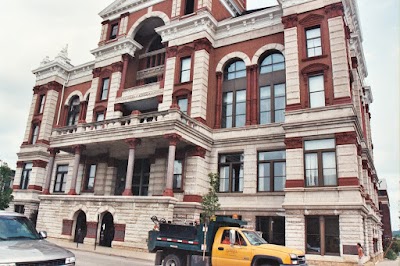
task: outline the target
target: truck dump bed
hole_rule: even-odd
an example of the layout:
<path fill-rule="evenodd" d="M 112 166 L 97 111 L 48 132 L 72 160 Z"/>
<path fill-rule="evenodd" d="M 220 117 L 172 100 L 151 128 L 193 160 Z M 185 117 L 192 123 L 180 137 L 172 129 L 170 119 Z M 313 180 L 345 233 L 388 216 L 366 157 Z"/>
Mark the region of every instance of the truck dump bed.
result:
<path fill-rule="evenodd" d="M 195 252 L 202 252 L 204 247 L 208 254 L 211 250 L 215 234 L 219 227 L 229 226 L 230 227 L 239 227 L 248 223 L 246 222 L 230 218 L 231 217 L 217 217 L 215 221 L 211 221 L 208 227 L 206 234 L 204 232 L 204 225 L 198 225 L 194 226 L 188 225 L 183 225 L 164 223 L 160 223 L 159 231 L 155 230 L 149 231 L 148 248 L 151 253 L 162 249 L 171 248 Z M 204 237 L 206 237 L 206 241 L 204 241 Z"/>

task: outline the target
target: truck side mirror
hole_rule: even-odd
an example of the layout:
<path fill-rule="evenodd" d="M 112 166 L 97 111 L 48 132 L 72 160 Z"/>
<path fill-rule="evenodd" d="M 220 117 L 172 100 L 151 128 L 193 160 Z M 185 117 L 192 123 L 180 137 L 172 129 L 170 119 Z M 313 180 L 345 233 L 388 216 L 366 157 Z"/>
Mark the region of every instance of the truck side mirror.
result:
<path fill-rule="evenodd" d="M 236 241 L 236 231 L 233 229 L 232 228 L 229 232 L 230 240 L 230 245 L 234 245 Z"/>

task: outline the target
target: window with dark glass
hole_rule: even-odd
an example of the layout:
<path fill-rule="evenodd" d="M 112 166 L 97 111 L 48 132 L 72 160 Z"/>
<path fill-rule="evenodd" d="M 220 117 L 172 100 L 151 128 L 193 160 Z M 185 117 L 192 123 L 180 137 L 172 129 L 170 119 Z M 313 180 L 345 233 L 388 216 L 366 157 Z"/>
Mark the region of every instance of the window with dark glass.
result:
<path fill-rule="evenodd" d="M 14 205 L 14 211 L 18 213 L 23 214 L 25 213 L 25 209 L 24 205 Z"/>
<path fill-rule="evenodd" d="M 337 184 L 336 162 L 335 139 L 322 139 L 320 140 L 312 140 L 304 142 L 305 164 L 305 169 L 306 183 L 305 181 L 307 187 L 325 186 L 336 186 Z"/>
<path fill-rule="evenodd" d="M 134 171 L 132 183 L 132 189 L 133 195 L 143 196 L 147 196 L 148 194 L 149 179 L 150 173 L 150 161 L 147 159 L 135 159 L 134 167 Z"/>
<path fill-rule="evenodd" d="M 246 67 L 244 62 L 240 60 L 239 60 L 232 63 L 227 67 L 225 72 L 224 73 L 224 79 L 227 80 L 231 80 L 246 77 Z"/>
<path fill-rule="evenodd" d="M 260 231 L 262 232 L 262 236 L 269 244 L 285 245 L 285 217 L 274 216 L 270 217 L 258 216 L 256 218 L 256 231 Z"/>
<path fill-rule="evenodd" d="M 84 189 L 86 191 L 93 191 L 94 187 L 94 183 L 96 174 L 96 170 L 97 166 L 96 164 L 91 164 L 87 166 L 86 175 L 86 177 Z"/>
<path fill-rule="evenodd" d="M 110 39 L 115 39 L 117 37 L 118 33 L 118 23 L 116 24 L 112 24 L 111 27 L 110 35 L 109 39 L 112 40 Z"/>
<path fill-rule="evenodd" d="M 45 94 L 41 95 L 40 96 L 39 101 L 38 112 L 39 114 L 43 113 L 44 109 L 45 102 L 46 96 Z"/>
<path fill-rule="evenodd" d="M 70 104 L 68 108 L 67 126 L 77 125 L 79 119 L 80 105 L 80 101 L 78 96 L 76 96 L 71 99 Z"/>
<path fill-rule="evenodd" d="M 185 8 L 184 13 L 185 15 L 190 14 L 194 12 L 194 2 L 196 1 L 192 0 L 184 0 L 185 2 Z"/>
<path fill-rule="evenodd" d="M 228 154 L 219 156 L 219 172 L 220 180 L 219 192 L 243 192 L 244 176 L 243 165 L 243 161 L 244 157 L 242 153 L 238 154 Z"/>
<path fill-rule="evenodd" d="M 258 192 L 271 191 L 283 191 L 285 187 L 286 175 L 286 151 L 270 151 L 266 152 L 258 152 Z"/>
<path fill-rule="evenodd" d="M 306 253 L 312 254 L 329 255 L 339 255 L 340 253 L 339 223 L 339 216 L 306 216 Z"/>
<path fill-rule="evenodd" d="M 308 77 L 309 93 L 310 108 L 320 107 L 325 106 L 325 99 L 324 80 L 324 76 L 322 75 L 315 75 L 317 76 L 312 76 Z"/>
<path fill-rule="evenodd" d="M 177 99 L 177 103 L 180 109 L 180 111 L 181 111 L 186 114 L 188 113 L 188 98 L 184 97 L 182 97 Z"/>
<path fill-rule="evenodd" d="M 183 167 L 183 160 L 175 160 L 174 163 L 174 167 L 173 184 L 173 189 L 176 190 L 181 190 L 182 188 Z"/>
<path fill-rule="evenodd" d="M 31 143 L 34 144 L 35 144 L 38 138 L 39 134 L 39 127 L 40 129 L 39 125 L 35 124 L 33 125 L 32 136 Z"/>
<path fill-rule="evenodd" d="M 315 27 L 317 28 L 307 29 L 306 32 L 306 41 L 307 53 L 307 57 L 312 57 L 322 55 L 321 32 L 320 27 Z"/>
<path fill-rule="evenodd" d="M 181 59 L 181 65 L 180 82 L 182 83 L 190 81 L 191 67 L 191 59 L 190 57 L 186 57 Z"/>
<path fill-rule="evenodd" d="M 104 100 L 108 98 L 109 82 L 109 78 L 104 78 L 102 81 L 102 85 L 101 89 L 100 100 Z"/>
<path fill-rule="evenodd" d="M 284 122 L 285 115 L 286 99 L 285 72 L 285 61 L 283 55 L 277 52 L 273 52 L 264 58 L 260 64 L 259 89 L 259 123 L 262 124 L 277 123 Z"/>
<path fill-rule="evenodd" d="M 33 164 L 31 163 L 25 163 L 24 166 L 21 177 L 20 185 L 20 189 L 26 189 L 28 188 L 30 175 L 32 171 Z"/>
<path fill-rule="evenodd" d="M 56 176 L 54 186 L 54 192 L 65 192 L 66 183 L 68 171 L 68 165 L 58 165 L 57 168 L 56 172 Z"/>

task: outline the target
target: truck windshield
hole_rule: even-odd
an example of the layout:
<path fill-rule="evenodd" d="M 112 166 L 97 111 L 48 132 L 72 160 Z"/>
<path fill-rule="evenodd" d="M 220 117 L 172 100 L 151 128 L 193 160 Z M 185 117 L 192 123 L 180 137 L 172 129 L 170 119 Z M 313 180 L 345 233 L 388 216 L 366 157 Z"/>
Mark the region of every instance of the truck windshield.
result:
<path fill-rule="evenodd" d="M 257 246 L 263 244 L 267 244 L 267 242 L 255 232 L 253 231 L 242 231 L 243 233 L 246 237 L 252 246 L 253 245 Z"/>
<path fill-rule="evenodd" d="M 26 239 L 32 239 L 34 240 L 41 239 L 40 235 L 37 232 L 30 221 L 25 217 L 1 216 L 0 217 L 0 241 L 6 241 Z"/>

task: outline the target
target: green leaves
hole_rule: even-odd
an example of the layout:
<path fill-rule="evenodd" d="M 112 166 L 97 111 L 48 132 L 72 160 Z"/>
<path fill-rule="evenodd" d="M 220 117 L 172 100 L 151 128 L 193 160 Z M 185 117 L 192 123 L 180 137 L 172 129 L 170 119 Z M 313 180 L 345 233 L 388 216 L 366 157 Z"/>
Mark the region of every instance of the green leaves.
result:
<path fill-rule="evenodd" d="M 219 200 L 217 194 L 217 193 L 219 186 L 219 175 L 216 173 L 209 173 L 208 175 L 210 184 L 209 191 L 206 195 L 203 196 L 202 200 L 202 204 L 206 221 L 209 221 L 211 217 L 215 216 L 216 210 L 217 212 L 220 208 Z"/>
<path fill-rule="evenodd" d="M 11 169 L 5 164 L 1 166 L 0 167 L 0 210 L 3 210 L 9 207 L 9 203 L 13 200 L 12 191 L 10 187 L 10 183 L 13 173 Z"/>

